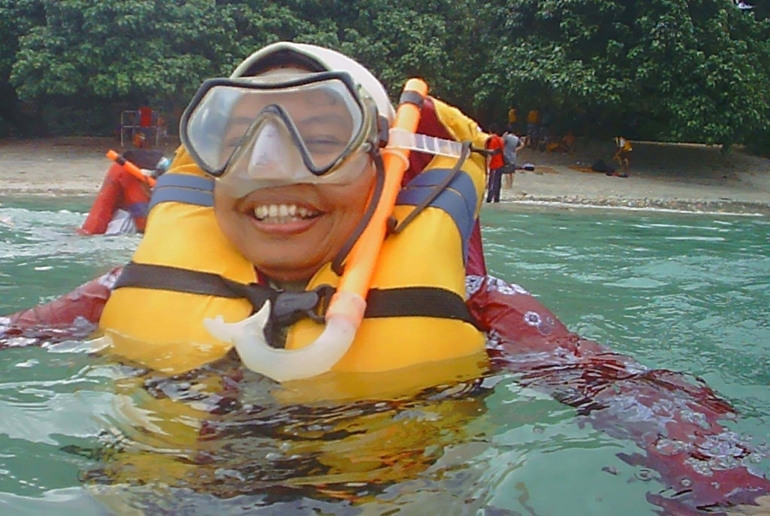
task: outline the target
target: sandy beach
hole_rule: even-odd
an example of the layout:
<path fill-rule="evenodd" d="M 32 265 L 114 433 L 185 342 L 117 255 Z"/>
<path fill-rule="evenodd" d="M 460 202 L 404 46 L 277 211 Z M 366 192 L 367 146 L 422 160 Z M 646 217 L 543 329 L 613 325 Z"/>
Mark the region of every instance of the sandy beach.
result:
<path fill-rule="evenodd" d="M 770 159 L 749 155 L 737 150 L 723 154 L 719 147 L 688 144 L 664 144 L 652 142 L 632 142 L 631 165 L 626 178 L 586 171 L 600 157 L 609 162 L 614 150 L 614 141 L 585 143 L 580 141 L 574 154 L 537 152 L 527 149 L 520 153 L 519 164 L 530 163 L 535 165 L 534 172 L 518 171 L 512 188 L 503 190 L 501 208 L 514 204 L 539 203 L 556 203 L 560 205 L 607 206 L 645 208 L 667 208 L 691 211 L 770 214 Z M 30 140 L 0 140 L 0 196 L 42 196 L 95 195 L 110 163 L 104 154 L 110 149 L 123 150 L 114 138 L 79 137 Z M 172 140 L 161 146 L 166 155 L 171 157 L 178 143 Z"/>

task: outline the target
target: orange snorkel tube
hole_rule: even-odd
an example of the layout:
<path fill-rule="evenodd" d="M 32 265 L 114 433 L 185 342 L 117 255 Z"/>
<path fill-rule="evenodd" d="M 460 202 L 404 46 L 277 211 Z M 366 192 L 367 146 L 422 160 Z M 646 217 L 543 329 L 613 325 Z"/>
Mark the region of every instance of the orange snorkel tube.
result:
<path fill-rule="evenodd" d="M 154 187 L 157 180 L 142 173 L 141 169 L 126 159 L 114 150 L 110 150 L 105 154 L 109 159 L 122 166 L 132 175 L 136 178 L 147 183 L 150 187 Z"/>
<path fill-rule="evenodd" d="M 291 350 L 273 348 L 266 343 L 263 330 L 270 316 L 270 301 L 266 302 L 257 313 L 238 323 L 226 324 L 222 317 L 204 320 L 204 325 L 212 335 L 221 340 L 233 343 L 243 363 L 250 369 L 278 381 L 283 381 L 313 377 L 328 371 L 341 359 L 350 348 L 364 316 L 368 292 L 387 229 L 388 218 L 392 215 L 404 173 L 409 165 L 409 149 L 393 146 L 382 149 L 385 174 L 382 192 L 369 222 L 351 251 L 338 287 L 326 312 L 324 330 L 316 340 L 301 349 Z M 412 79 L 406 83 L 391 131 L 414 134 L 419 123 L 422 101 L 427 94 L 428 88 L 424 80 Z"/>
<path fill-rule="evenodd" d="M 327 311 L 326 319 L 335 316 L 344 316 L 356 321 L 356 327 L 362 321 L 366 303 L 362 306 L 350 301 L 350 293 L 365 301 L 379 254 L 386 235 L 387 223 L 393 212 L 404 174 L 409 165 L 409 150 L 402 148 L 386 148 L 382 150 L 385 174 L 383 189 L 377 206 L 368 225 L 352 249 L 347 261 L 340 283 Z M 400 130 L 414 134 L 419 124 L 421 109 L 416 103 L 402 101 L 398 107 L 392 129 Z M 403 89 L 402 99 L 417 94 L 421 100 L 427 95 L 428 85 L 420 79 L 409 79 Z"/>

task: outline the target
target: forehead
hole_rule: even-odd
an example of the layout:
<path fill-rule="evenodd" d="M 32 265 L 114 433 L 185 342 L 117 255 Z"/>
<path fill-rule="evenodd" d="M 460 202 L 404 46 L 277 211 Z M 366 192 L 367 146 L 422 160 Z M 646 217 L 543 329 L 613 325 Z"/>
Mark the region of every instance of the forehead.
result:
<path fill-rule="evenodd" d="M 262 108 L 267 105 L 278 104 L 287 108 L 300 107 L 308 109 L 319 108 L 325 108 L 338 109 L 343 111 L 349 109 L 341 91 L 329 85 L 320 85 L 315 87 L 298 90 L 267 90 L 246 94 L 241 96 L 234 107 L 242 109 L 249 108 Z"/>
<path fill-rule="evenodd" d="M 281 48 L 268 53 L 263 53 L 258 59 L 254 60 L 249 59 L 248 66 L 242 70 L 239 76 L 256 76 L 275 69 L 292 68 L 312 72 L 318 72 L 329 71 L 328 67 L 322 63 L 316 58 L 292 48 Z M 237 68 L 241 69 L 246 62 Z"/>

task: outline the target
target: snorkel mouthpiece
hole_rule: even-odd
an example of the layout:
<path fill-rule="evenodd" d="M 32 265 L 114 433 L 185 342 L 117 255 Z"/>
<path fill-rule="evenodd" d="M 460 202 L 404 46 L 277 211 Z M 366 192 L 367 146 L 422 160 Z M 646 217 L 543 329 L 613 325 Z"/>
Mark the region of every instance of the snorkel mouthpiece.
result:
<path fill-rule="evenodd" d="M 347 293 L 337 293 L 347 298 L 342 303 L 348 310 L 327 314 L 324 331 L 316 340 L 304 348 L 296 350 L 288 350 L 271 347 L 267 342 L 263 331 L 270 315 L 270 301 L 266 302 L 258 312 L 241 322 L 230 324 L 224 322 L 221 315 L 214 319 L 204 319 L 204 326 L 215 338 L 233 344 L 245 366 L 251 370 L 280 382 L 314 377 L 329 371 L 345 354 L 351 346 L 363 316 L 366 303 L 359 295 Z"/>
<path fill-rule="evenodd" d="M 408 166 L 409 148 L 389 146 L 382 150 L 385 172 L 382 192 L 369 222 L 350 252 L 339 286 L 331 300 L 325 316 L 325 327 L 321 335 L 309 345 L 296 350 L 276 349 L 267 344 L 263 331 L 270 315 L 270 301 L 265 302 L 257 313 L 240 322 L 229 324 L 224 322 L 221 316 L 203 321 L 205 327 L 215 338 L 233 344 L 246 367 L 280 382 L 313 377 L 329 371 L 349 350 L 364 316 L 367 297 L 377 260 L 386 234 L 387 224 L 394 208 L 404 173 Z M 427 86 L 422 80 L 412 79 L 405 84 L 402 100 L 397 111 L 393 127 L 415 133 L 419 122 L 422 99 L 427 95 Z"/>
<path fill-rule="evenodd" d="M 204 319 L 203 324 L 214 337 L 225 342 L 232 342 L 244 365 L 253 371 L 264 375 L 278 382 L 315 377 L 328 371 L 348 352 L 361 322 L 342 314 L 327 318 L 324 330 L 318 338 L 306 347 L 296 350 L 281 349 L 270 346 L 265 338 L 264 328 L 270 315 L 270 301 L 267 301 L 257 313 L 240 322 L 232 324 L 225 323 L 221 315 L 214 319 Z M 360 298 L 351 301 L 359 306 L 361 311 L 366 308 L 366 301 Z"/>

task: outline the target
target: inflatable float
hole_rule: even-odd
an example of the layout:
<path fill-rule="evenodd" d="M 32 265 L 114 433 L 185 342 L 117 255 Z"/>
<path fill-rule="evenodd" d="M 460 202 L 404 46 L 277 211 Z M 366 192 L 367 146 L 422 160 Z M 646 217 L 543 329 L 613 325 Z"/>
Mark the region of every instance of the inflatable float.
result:
<path fill-rule="evenodd" d="M 151 192 L 156 180 L 167 168 L 169 163 L 159 150 L 131 149 L 121 155 L 111 149 L 106 156 L 114 162 L 107 171 L 101 187 L 85 221 L 79 229 L 79 233 L 86 235 L 104 234 L 109 235 L 139 232 L 144 232 L 146 225 L 147 215 Z"/>

